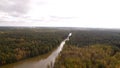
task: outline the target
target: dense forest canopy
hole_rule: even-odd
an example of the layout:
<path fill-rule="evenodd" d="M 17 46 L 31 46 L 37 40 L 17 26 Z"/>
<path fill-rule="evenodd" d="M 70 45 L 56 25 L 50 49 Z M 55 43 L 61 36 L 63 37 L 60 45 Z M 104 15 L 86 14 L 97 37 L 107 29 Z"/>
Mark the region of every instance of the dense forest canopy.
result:
<path fill-rule="evenodd" d="M 120 45 L 120 31 L 118 30 L 76 30 L 72 31 L 73 35 L 72 35 L 71 39 L 68 44 L 80 46 L 82 46 L 94 44 L 96 43 L 96 44 L 100 43 L 101 44 L 106 44 L 115 45 L 119 47 Z"/>
<path fill-rule="evenodd" d="M 90 29 L 88 30 L 72 30 L 72 37 L 71 35 L 70 39 L 64 47 L 62 52 L 61 52 L 59 56 L 56 60 L 55 67 L 53 68 L 119 68 L 120 66 L 120 30 L 110 30 L 94 29 Z"/>
<path fill-rule="evenodd" d="M 11 63 L 27 58 L 36 56 L 44 54 L 49 52 L 50 51 L 51 51 L 58 46 L 59 46 L 60 42 L 67 36 L 68 32 L 66 32 L 66 31 L 53 28 L 22 28 L 18 27 L 20 28 L 13 27 L 15 28 L 9 27 L 0 27 L 0 65 Z"/>
<path fill-rule="evenodd" d="M 0 27 L 0 66 L 6 64 L 12 63 L 15 62 L 28 58 L 40 55 L 43 55 L 51 51 L 59 46 L 60 42 L 66 38 L 69 33 L 72 33 L 72 36 L 71 36 L 69 41 L 66 42 L 66 44 L 63 49 L 59 56 L 56 60 L 54 68 L 116 68 L 120 67 L 120 30 L 106 29 L 97 29 L 79 28 L 73 28 L 67 27 L 69 28 L 64 27 L 60 28 L 52 27 L 51 28 L 41 27 L 32 28 L 26 27 Z"/>

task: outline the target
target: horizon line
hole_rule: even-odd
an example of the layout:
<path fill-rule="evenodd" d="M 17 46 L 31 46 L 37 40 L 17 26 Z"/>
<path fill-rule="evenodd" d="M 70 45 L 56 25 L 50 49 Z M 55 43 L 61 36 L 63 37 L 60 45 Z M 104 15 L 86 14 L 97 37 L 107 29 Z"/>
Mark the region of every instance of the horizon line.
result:
<path fill-rule="evenodd" d="M 19 27 L 23 27 L 26 28 L 24 27 L 29 28 L 36 28 L 40 27 L 47 28 L 76 28 L 89 29 L 119 29 L 120 31 L 120 28 L 109 28 L 105 27 L 107 28 L 101 27 L 80 27 L 76 26 L 78 27 L 72 26 L 0 26 L 1 27 L 17 27 L 15 28 Z"/>

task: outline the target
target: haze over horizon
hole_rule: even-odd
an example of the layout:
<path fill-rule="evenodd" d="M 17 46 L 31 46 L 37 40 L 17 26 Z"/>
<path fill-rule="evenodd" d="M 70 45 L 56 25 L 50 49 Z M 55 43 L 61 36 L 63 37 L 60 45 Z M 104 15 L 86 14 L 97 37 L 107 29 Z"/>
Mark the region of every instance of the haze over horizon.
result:
<path fill-rule="evenodd" d="M 1 0 L 0 3 L 0 26 L 33 26 L 50 27 L 82 27 L 99 28 L 120 28 L 120 7 L 120 1 L 118 0 L 82 0 Z"/>

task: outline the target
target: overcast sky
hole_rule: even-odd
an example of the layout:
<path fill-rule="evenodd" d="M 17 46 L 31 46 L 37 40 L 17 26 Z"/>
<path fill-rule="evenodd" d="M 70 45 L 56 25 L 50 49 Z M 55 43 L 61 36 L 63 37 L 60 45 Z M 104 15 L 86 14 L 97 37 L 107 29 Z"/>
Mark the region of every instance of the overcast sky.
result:
<path fill-rule="evenodd" d="M 67 27 L 84 27 L 101 28 L 120 28 L 120 0 L 0 0 L 0 26 L 44 26 Z"/>

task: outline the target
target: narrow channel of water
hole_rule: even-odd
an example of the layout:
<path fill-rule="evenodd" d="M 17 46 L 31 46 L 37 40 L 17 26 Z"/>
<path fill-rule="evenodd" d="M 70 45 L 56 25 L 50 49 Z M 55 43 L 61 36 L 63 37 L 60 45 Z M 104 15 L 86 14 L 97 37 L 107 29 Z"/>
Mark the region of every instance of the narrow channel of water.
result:
<path fill-rule="evenodd" d="M 11 68 L 49 68 L 47 67 L 52 68 L 53 68 L 55 60 L 61 51 L 63 47 L 65 44 L 65 42 L 69 40 L 69 38 L 72 34 L 73 33 L 69 33 L 68 37 L 64 40 L 63 40 L 58 48 L 50 54 L 47 58 L 43 59 L 39 59 L 36 61 L 32 61 L 33 59 L 29 61 L 26 61 L 15 64 L 11 64 L 7 66 L 3 66 L 2 68 L 8 68 L 6 67 Z M 37 56 L 36 58 L 38 58 Z"/>

